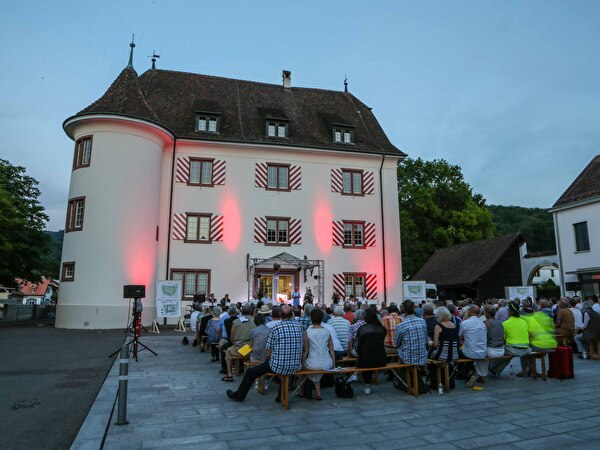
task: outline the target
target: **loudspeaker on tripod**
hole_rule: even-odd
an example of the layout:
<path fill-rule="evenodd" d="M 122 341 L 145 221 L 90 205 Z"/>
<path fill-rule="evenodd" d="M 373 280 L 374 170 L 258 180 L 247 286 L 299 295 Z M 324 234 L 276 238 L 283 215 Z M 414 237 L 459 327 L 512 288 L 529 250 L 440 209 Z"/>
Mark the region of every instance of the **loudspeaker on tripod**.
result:
<path fill-rule="evenodd" d="M 145 298 L 145 285 L 123 285 L 123 298 L 127 299 L 130 298 L 136 299 Z"/>

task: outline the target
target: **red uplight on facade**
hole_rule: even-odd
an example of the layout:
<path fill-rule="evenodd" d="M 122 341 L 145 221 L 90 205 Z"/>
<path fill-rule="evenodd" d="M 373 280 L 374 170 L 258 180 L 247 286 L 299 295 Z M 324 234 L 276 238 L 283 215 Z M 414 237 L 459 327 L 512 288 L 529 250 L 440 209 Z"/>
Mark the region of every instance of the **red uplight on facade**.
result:
<path fill-rule="evenodd" d="M 155 245 L 148 245 L 148 242 L 153 243 L 153 239 L 147 240 L 143 233 L 135 233 L 131 232 L 129 236 L 125 237 L 121 247 L 124 251 L 123 258 L 126 279 L 128 284 L 136 284 L 150 286 L 153 284 L 153 279 L 155 271 L 157 258 Z M 152 232 L 151 236 L 154 237 Z"/>
<path fill-rule="evenodd" d="M 324 200 L 320 199 L 315 202 L 315 205 L 313 211 L 313 231 L 318 249 L 324 254 L 329 254 L 332 248 L 332 224 L 333 216 L 330 205 Z"/>
<path fill-rule="evenodd" d="M 231 252 L 235 251 L 239 246 L 241 238 L 241 231 L 242 223 L 238 201 L 234 195 L 228 192 L 222 201 L 220 210 L 223 215 L 223 243 L 226 249 Z"/>

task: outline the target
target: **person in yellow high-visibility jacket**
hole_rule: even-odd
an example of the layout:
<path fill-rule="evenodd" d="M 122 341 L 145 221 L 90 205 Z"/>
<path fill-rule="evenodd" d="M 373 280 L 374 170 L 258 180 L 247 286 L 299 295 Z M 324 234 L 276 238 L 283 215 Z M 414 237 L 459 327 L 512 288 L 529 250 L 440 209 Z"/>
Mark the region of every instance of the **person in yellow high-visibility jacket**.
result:
<path fill-rule="evenodd" d="M 521 316 L 528 324 L 528 329 L 531 349 L 535 352 L 544 351 L 553 351 L 557 346 L 556 336 L 554 332 L 554 324 L 551 318 L 546 314 L 542 312 L 536 312 L 532 314 L 524 314 Z M 522 372 L 517 376 L 531 376 L 536 367 L 530 367 L 529 358 L 525 357 L 521 357 Z"/>

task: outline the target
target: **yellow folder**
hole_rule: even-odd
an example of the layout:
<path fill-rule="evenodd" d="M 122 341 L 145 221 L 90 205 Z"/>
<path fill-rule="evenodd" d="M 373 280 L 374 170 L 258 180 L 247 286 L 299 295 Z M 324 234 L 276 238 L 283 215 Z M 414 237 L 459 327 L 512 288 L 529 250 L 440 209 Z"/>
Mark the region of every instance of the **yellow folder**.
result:
<path fill-rule="evenodd" d="M 245 345 L 239 349 L 238 348 L 238 353 L 239 353 L 243 356 L 245 356 L 249 354 L 253 349 L 247 344 Z"/>

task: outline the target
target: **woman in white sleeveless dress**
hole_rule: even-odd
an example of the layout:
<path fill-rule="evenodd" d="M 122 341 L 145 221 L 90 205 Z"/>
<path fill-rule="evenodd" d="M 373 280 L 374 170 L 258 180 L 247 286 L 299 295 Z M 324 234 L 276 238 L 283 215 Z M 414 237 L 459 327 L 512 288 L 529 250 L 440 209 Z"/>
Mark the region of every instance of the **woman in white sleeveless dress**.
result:
<path fill-rule="evenodd" d="M 316 308 L 311 311 L 311 320 L 312 324 L 305 333 L 308 341 L 308 345 L 304 346 L 305 350 L 303 355 L 304 365 L 305 369 L 312 369 L 321 370 L 332 369 L 335 360 L 332 337 L 327 329 L 321 326 L 321 324 L 324 314 L 320 309 Z M 315 385 L 316 399 L 321 401 L 320 381 L 322 374 L 310 375 L 309 378 Z"/>

